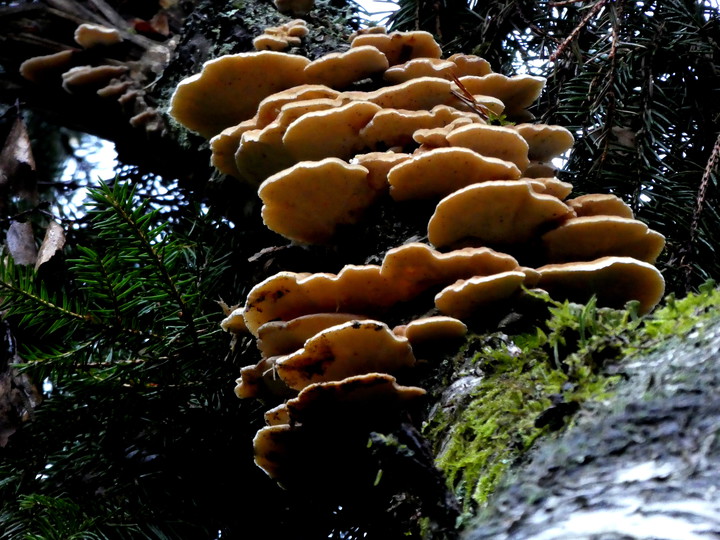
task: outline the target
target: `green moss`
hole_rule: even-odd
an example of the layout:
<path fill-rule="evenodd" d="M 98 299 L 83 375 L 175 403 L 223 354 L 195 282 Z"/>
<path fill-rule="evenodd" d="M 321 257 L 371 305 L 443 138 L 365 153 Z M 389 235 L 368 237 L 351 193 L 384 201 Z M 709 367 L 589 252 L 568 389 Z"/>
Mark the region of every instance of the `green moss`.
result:
<path fill-rule="evenodd" d="M 605 368 L 609 363 L 655 347 L 670 337 L 689 334 L 703 325 L 720 304 L 720 291 L 710 283 L 680 301 L 671 295 L 651 316 L 639 317 L 634 303 L 621 310 L 598 308 L 594 299 L 584 305 L 556 302 L 545 296 L 549 316 L 532 332 L 510 335 L 500 333 L 471 336 L 455 361 L 455 382 L 446 392 L 424 426 L 424 433 L 434 447 L 438 466 L 445 474 L 449 485 L 459 498 L 465 516 L 470 515 L 487 500 L 511 465 L 520 461 L 537 439 L 563 426 L 582 402 L 607 398 L 619 376 L 608 374 Z"/>

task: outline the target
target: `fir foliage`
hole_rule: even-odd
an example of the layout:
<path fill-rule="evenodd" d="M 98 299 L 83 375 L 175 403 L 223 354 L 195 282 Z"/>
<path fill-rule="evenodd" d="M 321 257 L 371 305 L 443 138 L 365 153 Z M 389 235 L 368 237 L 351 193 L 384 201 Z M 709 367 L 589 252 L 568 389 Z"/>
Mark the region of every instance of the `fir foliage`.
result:
<path fill-rule="evenodd" d="M 230 469 L 235 455 L 241 454 L 229 424 L 218 430 L 218 422 L 238 422 L 239 406 L 232 392 L 231 374 L 237 372 L 218 324 L 223 315 L 217 303 L 228 276 L 227 227 L 194 208 L 181 220 L 168 220 L 167 214 L 139 199 L 133 185 L 119 181 L 90 190 L 88 225 L 76 232 L 88 243 L 68 248 L 63 283 L 54 285 L 32 268 L 14 265 L 10 257 L 3 257 L 0 272 L 1 306 L 19 344 L 20 367 L 36 381 L 50 380 L 56 388 L 33 413 L 33 420 L 12 436 L 0 463 L 0 538 L 206 538 L 220 530 L 217 514 L 224 506 L 211 491 L 205 474 L 218 475 L 223 467 Z M 204 464 L 200 473 L 187 465 L 196 460 Z M 196 501 L 194 494 L 202 489 L 210 494 Z M 215 481 L 219 489 L 227 481 Z M 248 469 L 253 460 L 246 455 Z"/>

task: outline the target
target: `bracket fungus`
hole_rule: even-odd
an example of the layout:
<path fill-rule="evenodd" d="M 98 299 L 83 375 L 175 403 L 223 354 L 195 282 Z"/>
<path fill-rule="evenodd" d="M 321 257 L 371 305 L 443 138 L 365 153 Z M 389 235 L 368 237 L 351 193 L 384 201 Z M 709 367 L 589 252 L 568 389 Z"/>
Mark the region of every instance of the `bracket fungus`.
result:
<path fill-rule="evenodd" d="M 412 367 L 416 362 L 407 339 L 396 335 L 383 323 L 371 320 L 349 322 L 323 330 L 307 340 L 303 348 L 296 352 L 278 359 L 275 365 L 279 377 L 291 388 L 301 390 L 312 383 L 342 380 L 347 377 L 372 372 L 393 373 L 404 368 Z"/>
<path fill-rule="evenodd" d="M 569 151 L 575 140 L 564 127 L 532 123 L 496 126 L 493 114 L 525 122 L 546 81 L 540 77 L 494 73 L 487 62 L 476 55 L 456 54 L 443 59 L 441 48 L 427 32 L 387 33 L 379 29 L 357 33 L 349 49 L 312 59 L 273 51 L 235 54 L 207 62 L 200 73 L 181 82 L 171 100 L 170 114 L 185 127 L 212 139 L 213 164 L 223 172 L 258 186 L 265 226 L 297 244 L 332 244 L 340 228 L 357 224 L 367 215 L 382 221 L 393 207 L 424 212 L 439 199 L 432 216 L 419 215 L 430 245 L 410 241 L 423 235 L 422 229 L 385 253 L 380 264 L 346 265 L 335 274 L 280 271 L 251 287 L 244 305 L 227 316 L 221 326 L 232 333 L 247 332 L 256 337 L 261 359 L 242 369 L 236 388 L 237 396 L 290 400 L 266 413 L 267 426 L 259 431 L 254 441 L 256 462 L 272 477 L 286 484 L 308 475 L 308 467 L 333 471 L 342 465 L 347 440 L 361 448 L 367 437 L 356 430 L 383 424 L 386 403 L 396 406 L 423 395 L 423 389 L 398 386 L 392 374 L 406 377 L 417 360 L 413 347 L 431 354 L 438 349 L 431 342 L 464 336 L 469 325 L 527 299 L 523 288 L 543 288 L 555 297 L 583 301 L 596 294 L 599 304 L 618 307 L 634 299 L 646 313 L 660 300 L 665 286 L 661 275 L 652 264 L 664 246 L 664 237 L 633 218 L 630 207 L 613 195 L 590 194 L 568 199 L 574 186 L 555 177 L 553 159 Z M 424 310 L 430 316 L 412 320 L 409 310 Z M 393 332 L 383 318 L 393 319 Z M 379 212 L 366 211 L 378 203 Z"/>
<path fill-rule="evenodd" d="M 652 264 L 627 257 L 607 256 L 592 261 L 545 265 L 539 268 L 540 278 L 537 286 L 546 290 L 554 297 L 569 299 L 573 301 L 583 302 L 595 294 L 599 304 L 611 307 L 622 308 L 628 301 L 635 300 L 639 302 L 639 313 L 643 314 L 649 312 L 661 299 L 664 293 L 665 283 L 661 273 Z"/>
<path fill-rule="evenodd" d="M 267 27 L 262 34 L 253 40 L 253 45 L 255 49 L 259 51 L 263 50 L 282 51 L 293 46 L 300 45 L 303 37 L 307 36 L 309 30 L 305 21 L 300 19 L 296 19 L 277 27 Z"/>
<path fill-rule="evenodd" d="M 536 237 L 539 231 L 574 215 L 572 210 L 560 200 L 550 195 L 540 194 L 533 189 L 530 180 L 494 181 L 470 185 L 447 196 L 438 205 L 428 224 L 428 238 L 435 247 L 443 247 L 455 244 L 468 237 L 482 245 L 489 246 L 505 246 L 526 242 Z"/>
<path fill-rule="evenodd" d="M 76 43 L 87 49 L 98 46 L 107 46 L 119 43 L 124 41 L 118 29 L 95 24 L 84 23 L 79 25 L 74 32 L 74 38 Z"/>

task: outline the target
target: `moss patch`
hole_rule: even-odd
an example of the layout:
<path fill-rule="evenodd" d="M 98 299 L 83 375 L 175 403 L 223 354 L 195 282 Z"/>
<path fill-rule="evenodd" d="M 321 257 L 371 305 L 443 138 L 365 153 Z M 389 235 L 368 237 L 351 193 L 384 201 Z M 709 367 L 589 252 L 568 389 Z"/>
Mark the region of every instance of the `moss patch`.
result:
<path fill-rule="evenodd" d="M 512 335 L 501 333 L 471 336 L 455 361 L 455 377 L 424 425 L 424 433 L 433 445 L 438 465 L 461 503 L 464 516 L 469 516 L 485 503 L 509 468 L 519 462 L 537 439 L 565 426 L 583 401 L 607 399 L 620 376 L 617 367 L 620 360 L 657 347 L 671 337 L 690 334 L 712 316 L 720 302 L 720 292 L 710 282 L 698 292 L 680 300 L 671 295 L 654 313 L 645 317 L 637 316 L 635 306 L 630 303 L 625 310 L 598 308 L 593 300 L 584 305 L 556 302 L 547 297 L 548 316 L 534 331 Z"/>

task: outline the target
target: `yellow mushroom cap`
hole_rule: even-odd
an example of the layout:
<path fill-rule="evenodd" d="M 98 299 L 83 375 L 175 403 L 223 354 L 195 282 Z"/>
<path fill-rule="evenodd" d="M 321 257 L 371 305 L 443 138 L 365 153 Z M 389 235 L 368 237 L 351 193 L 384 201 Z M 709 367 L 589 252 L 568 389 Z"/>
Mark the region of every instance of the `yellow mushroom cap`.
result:
<path fill-rule="evenodd" d="M 600 215 L 612 215 L 620 217 L 632 219 L 634 217 L 632 209 L 623 201 L 617 196 L 610 194 L 587 194 L 565 201 L 573 209 L 578 217 Z"/>
<path fill-rule="evenodd" d="M 435 305 L 444 314 L 461 319 L 471 317 L 483 308 L 488 307 L 496 302 L 507 299 L 520 291 L 527 275 L 522 271 L 514 270 L 486 276 L 473 277 L 466 280 L 460 280 L 442 290 L 435 298 Z"/>
<path fill-rule="evenodd" d="M 587 302 L 592 295 L 596 295 L 600 305 L 617 308 L 622 308 L 628 301 L 635 300 L 639 302 L 639 312 L 643 314 L 651 311 L 663 297 L 665 284 L 661 273 L 651 264 L 628 257 L 616 257 L 612 256 L 598 259 L 594 261 L 546 265 L 537 269 L 541 275 L 537 286 L 546 290 L 555 298 L 563 298 L 579 302 Z"/>
<path fill-rule="evenodd" d="M 470 149 L 459 147 L 437 148 L 417 155 L 391 169 L 388 174 L 391 196 L 396 200 L 442 197 L 469 185 L 490 180 L 511 180 L 520 178 L 520 171 L 513 163 L 490 157 L 484 157 Z"/>
<path fill-rule="evenodd" d="M 625 256 L 651 263 L 655 261 L 664 247 L 665 241 L 664 236 L 649 229 L 647 225 L 637 220 L 615 216 L 600 215 L 571 218 L 558 227 L 544 234 L 542 238 L 548 262 L 555 263 L 592 260 L 605 256 Z"/>
<path fill-rule="evenodd" d="M 94 86 L 96 87 L 107 84 L 110 80 L 124 74 L 129 70 L 126 66 L 101 65 L 99 66 L 80 66 L 74 67 L 62 74 L 63 83 L 63 87 L 66 91 L 71 92 L 82 87 L 89 86 Z"/>
<path fill-rule="evenodd" d="M 225 129 L 221 132 L 210 139 L 210 147 L 212 151 L 211 161 L 212 165 L 222 173 L 228 175 L 238 178 L 242 178 L 239 172 L 236 164 L 235 155 L 239 147 L 242 134 L 257 127 L 254 118 Z"/>
<path fill-rule="evenodd" d="M 527 178 L 532 181 L 533 188 L 540 193 L 553 196 L 561 200 L 565 200 L 568 195 L 572 192 L 573 185 L 567 182 L 564 182 L 555 177 L 554 177 Z M 569 207 L 575 210 L 575 207 L 570 204 L 570 201 L 564 201 Z"/>
<path fill-rule="evenodd" d="M 351 48 L 368 45 L 375 47 L 385 54 L 391 66 L 399 64 L 418 57 L 433 58 L 440 58 L 442 53 L 441 49 L 430 33 L 422 31 L 414 31 L 410 32 L 393 32 L 389 34 L 374 33 L 359 35 L 351 41 Z"/>
<path fill-rule="evenodd" d="M 477 94 L 495 97 L 501 100 L 505 105 L 505 109 L 509 112 L 514 112 L 532 105 L 541 93 L 546 81 L 543 77 L 524 75 L 518 75 L 510 77 L 497 73 L 491 73 L 481 76 L 466 76 L 458 78 L 464 87 L 473 95 Z"/>
<path fill-rule="evenodd" d="M 226 318 L 221 321 L 220 325 L 223 330 L 232 333 L 238 334 L 247 332 L 248 330 L 245 324 L 243 314 L 245 309 L 241 307 L 232 311 Z"/>
<path fill-rule="evenodd" d="M 22 77 L 33 82 L 39 82 L 44 79 L 48 79 L 58 75 L 67 69 L 70 64 L 74 52 L 71 50 L 64 50 L 57 53 L 30 58 L 24 61 L 20 66 L 19 71 Z"/>
<path fill-rule="evenodd" d="M 450 56 L 447 60 L 453 62 L 457 67 L 457 77 L 468 76 L 483 76 L 493 72 L 488 61 L 476 55 L 472 55 L 457 53 Z"/>
<path fill-rule="evenodd" d="M 387 176 L 390 169 L 399 164 L 411 158 L 411 154 L 391 152 L 370 152 L 372 153 L 358 154 L 352 161 L 352 163 L 362 166 L 368 169 L 369 173 L 367 178 L 368 184 L 378 191 L 384 191 L 388 188 Z"/>
<path fill-rule="evenodd" d="M 515 130 L 507 127 L 482 124 L 477 123 L 458 127 L 445 136 L 450 145 L 471 149 L 481 155 L 496 158 L 514 163 L 523 172 L 529 164 L 528 153 L 528 144 Z"/>
<path fill-rule="evenodd" d="M 437 77 L 451 80 L 457 69 L 456 64 L 450 61 L 444 60 L 437 58 L 415 58 L 404 63 L 393 66 L 386 70 L 383 77 L 387 81 L 394 84 L 401 83 L 414 78 L 423 77 Z"/>
<path fill-rule="evenodd" d="M 290 44 L 287 39 L 282 37 L 265 33 L 253 39 L 253 45 L 256 51 L 261 51 L 265 50 L 274 51 L 283 51 L 288 48 L 289 48 Z"/>
<path fill-rule="evenodd" d="M 439 203 L 428 225 L 428 236 L 431 243 L 437 247 L 447 246 L 468 237 L 474 238 L 482 245 L 494 246 L 526 242 L 535 237 L 540 229 L 572 216 L 572 210 L 554 196 L 535 193 L 530 181 L 493 181 L 472 185 L 450 194 Z"/>
<path fill-rule="evenodd" d="M 294 398 L 287 402 L 290 421 L 307 426 L 316 424 L 329 425 L 339 421 L 349 421 L 350 419 L 364 423 L 375 414 L 381 417 L 391 415 L 391 411 L 405 408 L 408 402 L 424 396 L 426 392 L 422 388 L 398 385 L 394 376 L 384 373 L 371 372 L 334 381 L 313 384 L 306 387 Z"/>
<path fill-rule="evenodd" d="M 477 116 L 467 112 L 457 110 L 445 105 L 438 105 L 429 110 L 383 109 L 377 112 L 366 126 L 361 130 L 360 135 L 365 145 L 371 149 L 381 145 L 389 147 L 409 145 L 413 140 L 413 134 L 419 130 L 444 126 L 451 123 L 455 120 L 463 118 L 477 120 Z"/>
<path fill-rule="evenodd" d="M 306 341 L 321 331 L 333 326 L 356 320 L 361 320 L 366 317 L 358 315 L 342 313 L 315 313 L 296 318 L 289 321 L 274 321 L 268 322 L 259 327 L 257 334 L 257 345 L 264 357 L 287 355 L 303 347 Z"/>
<path fill-rule="evenodd" d="M 560 126 L 540 124 L 519 124 L 513 127 L 527 142 L 529 147 L 528 155 L 531 161 L 541 163 L 548 162 L 572 148 L 574 142 L 574 138 L 568 130 Z"/>
<path fill-rule="evenodd" d="M 236 385 L 234 391 L 237 397 L 241 399 L 252 398 L 260 398 L 268 396 L 279 397 L 286 397 L 295 395 L 295 391 L 291 390 L 286 384 L 275 375 L 275 363 L 279 356 L 272 356 L 274 357 L 263 358 L 255 365 L 246 366 L 240 369 L 240 376 L 236 381 Z"/>
<path fill-rule="evenodd" d="M 307 160 L 316 160 L 328 157 L 336 157 L 342 159 L 351 159 L 364 145 L 359 133 L 380 109 L 378 105 L 369 102 L 355 101 L 335 108 L 307 113 L 290 124 L 283 135 L 283 144 L 289 153 L 298 161 Z"/>
<path fill-rule="evenodd" d="M 352 376 L 372 372 L 392 373 L 415 364 L 415 359 L 407 339 L 396 337 L 385 324 L 376 320 L 353 321 L 325 329 L 306 341 L 304 348 L 292 354 L 283 357 L 276 362 L 277 374 L 291 388 L 300 390 L 313 383 L 339 380 Z"/>
<path fill-rule="evenodd" d="M 287 405 L 285 402 L 265 412 L 264 417 L 266 424 L 270 426 L 288 424 L 290 423 L 290 418 Z"/>
<path fill-rule="evenodd" d="M 100 45 L 105 46 L 119 43 L 123 41 L 121 34 L 117 29 L 95 24 L 84 23 L 79 25 L 74 32 L 74 38 L 76 42 L 84 48 L 91 48 Z"/>
<path fill-rule="evenodd" d="M 311 161 L 302 162 L 270 177 L 261 184 L 258 194 L 263 202 L 262 215 L 265 225 L 272 230 L 290 239 L 303 243 L 322 243 L 332 238 L 338 225 L 357 223 L 380 192 L 368 182 L 368 169 L 358 165 L 351 165 L 336 158 L 327 158 L 317 162 Z"/>
<path fill-rule="evenodd" d="M 360 46 L 341 53 L 330 53 L 313 61 L 305 67 L 305 72 L 308 82 L 325 85 L 332 88 L 344 88 L 355 82 L 385 71 L 389 65 L 386 56 L 375 47 L 369 46 Z"/>
<path fill-rule="evenodd" d="M 460 320 L 452 317 L 444 316 L 432 316 L 414 320 L 405 325 L 397 326 L 393 329 L 393 333 L 401 337 L 405 337 L 413 347 L 429 342 L 454 339 L 462 337 L 467 334 L 467 326 Z"/>
<path fill-rule="evenodd" d="M 516 269 L 518 265 L 516 259 L 509 255 L 497 252 L 489 248 L 465 248 L 442 254 L 426 244 L 410 243 L 390 250 L 384 258 L 381 268 L 381 274 L 391 283 L 400 299 L 409 300 L 431 287 L 439 285 L 444 286 L 460 279 L 465 279 L 474 276 L 494 274 L 499 272 Z"/>
<path fill-rule="evenodd" d="M 340 94 L 339 92 L 323 85 L 311 84 L 304 84 L 277 92 L 263 99 L 257 107 L 256 122 L 258 128 L 263 128 L 275 120 L 285 105 L 302 101 L 324 98 L 328 98 L 332 99 L 337 98 Z"/>
<path fill-rule="evenodd" d="M 304 67 L 311 61 L 304 57 L 271 51 L 262 51 L 223 56 L 205 63 L 201 72 L 180 82 L 172 96 L 169 113 L 174 119 L 187 128 L 209 138 L 226 128 L 244 121 L 253 117 L 261 101 L 274 93 L 305 83 Z"/>

